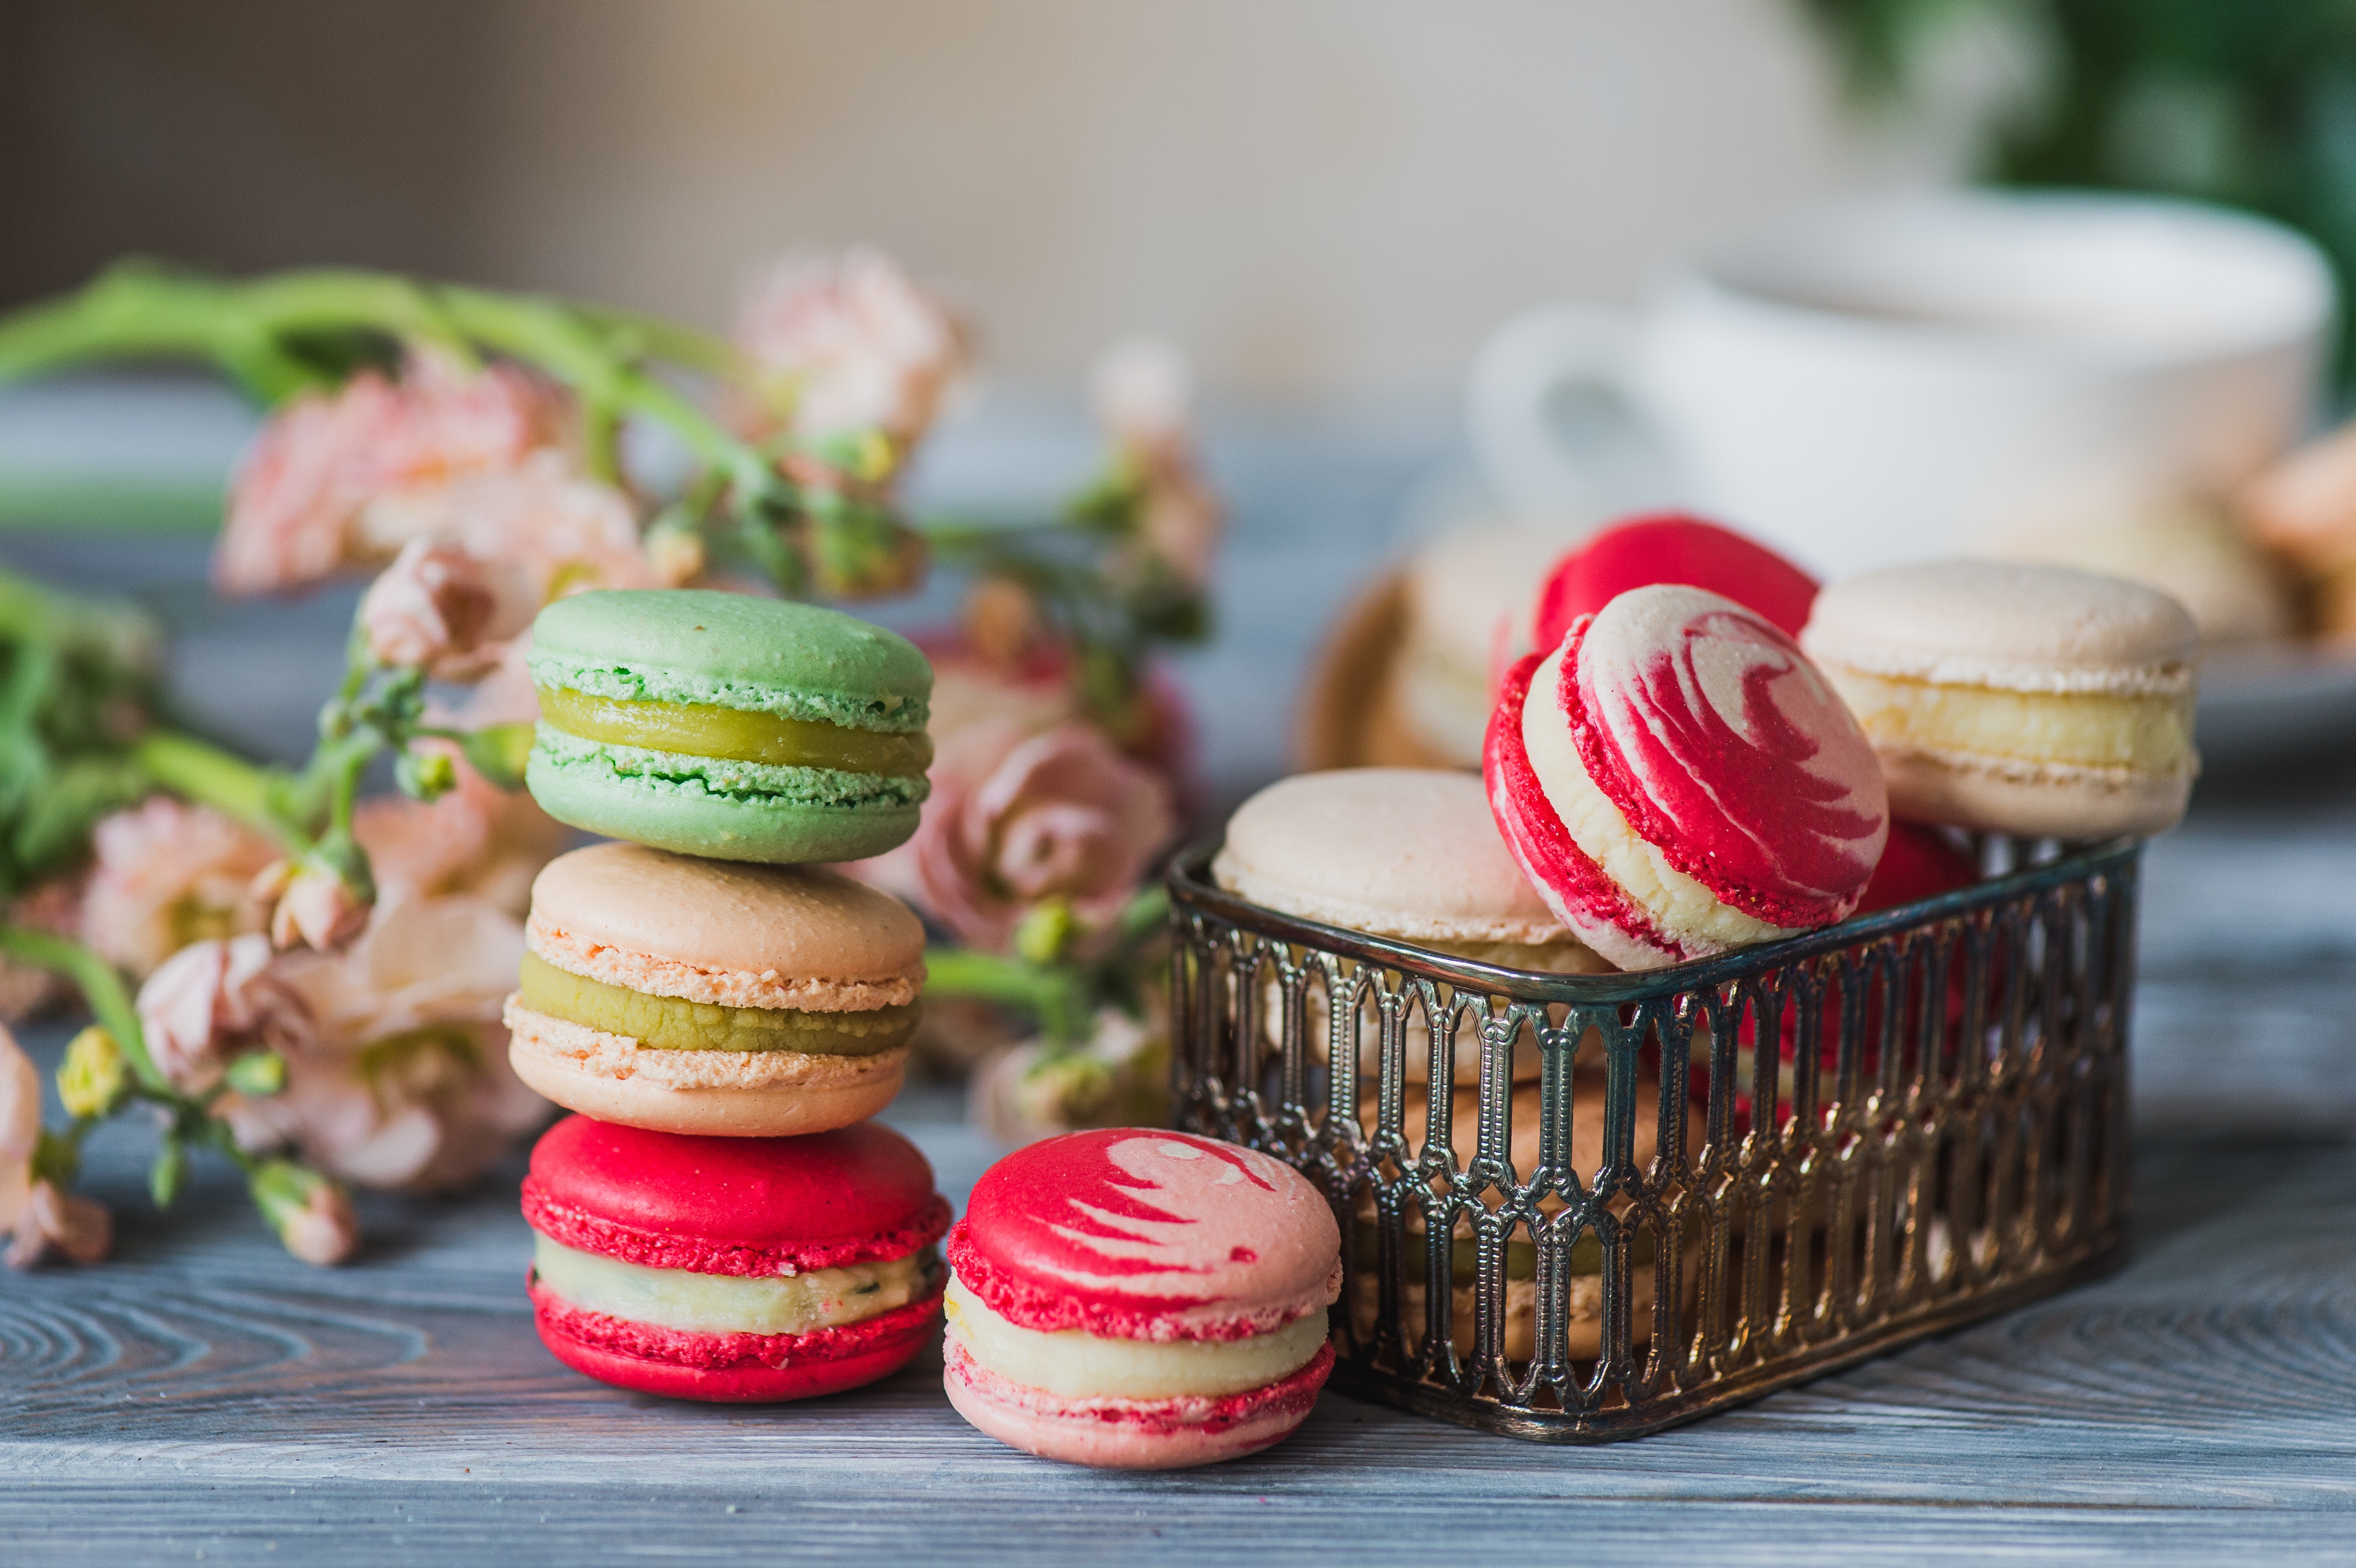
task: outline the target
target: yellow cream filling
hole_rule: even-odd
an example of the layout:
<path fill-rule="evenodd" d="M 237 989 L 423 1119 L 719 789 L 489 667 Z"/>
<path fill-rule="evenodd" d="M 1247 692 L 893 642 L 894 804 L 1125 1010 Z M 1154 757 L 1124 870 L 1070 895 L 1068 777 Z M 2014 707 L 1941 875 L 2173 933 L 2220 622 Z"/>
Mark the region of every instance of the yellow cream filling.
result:
<path fill-rule="evenodd" d="M 876 1054 L 905 1044 L 916 1028 L 920 1006 L 914 1004 L 852 1012 L 825 1012 L 731 1007 L 647 994 L 571 973 L 527 952 L 520 965 L 519 987 L 522 1005 L 534 1011 L 633 1040 L 648 1049 L 796 1052 L 854 1057 Z"/>
<path fill-rule="evenodd" d="M 2183 766 L 2190 752 L 2194 694 L 2139 694 L 2022 692 L 1878 677 L 1833 667 L 1824 671 L 1876 745 L 1933 752 L 1965 753 L 2031 763 L 2126 769 L 2150 773 L 2170 773 Z"/>
<path fill-rule="evenodd" d="M 1567 726 L 1558 720 L 1561 654 L 1558 650 L 1536 670 L 1524 713 L 1523 734 L 1529 764 L 1575 845 L 1665 931 L 1719 947 L 1735 947 L 1771 940 L 1788 933 L 1720 901 L 1708 888 L 1670 864 L 1664 854 L 1635 833 L 1618 806 L 1590 779 Z"/>
<path fill-rule="evenodd" d="M 580 1308 L 686 1332 L 794 1334 L 857 1322 L 902 1307 L 926 1294 L 926 1257 L 922 1254 L 787 1275 L 734 1276 L 647 1266 L 577 1251 L 536 1233 L 534 1264 L 541 1283 L 559 1297 Z"/>
<path fill-rule="evenodd" d="M 612 699 L 563 688 L 540 688 L 538 695 L 542 719 L 559 730 L 587 740 L 643 749 L 775 765 L 822 768 L 889 776 L 921 777 L 932 762 L 932 744 L 925 733 L 894 734 L 854 730 L 827 722 L 701 704 Z"/>
<path fill-rule="evenodd" d="M 1044 1332 L 1017 1327 L 991 1310 L 953 1276 L 947 1286 L 948 1331 L 982 1368 L 1018 1383 L 1065 1397 L 1111 1397 L 1145 1400 L 1223 1396 L 1265 1386 L 1292 1373 L 1315 1357 L 1327 1334 L 1326 1314 L 1319 1310 L 1270 1333 L 1231 1341 L 1148 1341 L 1101 1338 L 1077 1330 Z"/>

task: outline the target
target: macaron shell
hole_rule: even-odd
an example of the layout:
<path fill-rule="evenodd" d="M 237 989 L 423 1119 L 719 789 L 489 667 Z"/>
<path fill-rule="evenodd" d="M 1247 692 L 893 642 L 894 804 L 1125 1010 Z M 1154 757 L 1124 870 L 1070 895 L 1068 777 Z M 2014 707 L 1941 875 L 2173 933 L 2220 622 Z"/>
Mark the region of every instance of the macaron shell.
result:
<path fill-rule="evenodd" d="M 574 1307 L 533 1283 L 528 1286 L 534 1307 L 536 1329 L 547 1349 L 568 1367 L 596 1381 L 628 1391 L 710 1403 L 777 1403 L 830 1393 L 871 1383 L 901 1370 L 933 1340 L 940 1316 L 940 1292 L 871 1319 L 803 1335 L 729 1335 L 691 1333 L 607 1317 Z"/>
<path fill-rule="evenodd" d="M 620 699 L 711 704 L 892 732 L 920 731 L 926 721 L 933 672 L 921 652 L 904 637 L 840 612 L 791 601 L 699 590 L 622 590 L 584 592 L 552 602 L 535 619 L 530 666 L 534 682 Z"/>
<path fill-rule="evenodd" d="M 1335 1360 L 1330 1342 L 1302 1369 L 1267 1387 L 1214 1400 L 1149 1402 L 1071 1400 L 1011 1382 L 978 1366 L 953 1339 L 945 1346 L 944 1388 L 952 1405 L 976 1429 L 1016 1448 L 1058 1461 L 1103 1468 L 1168 1469 L 1221 1462 L 1269 1447 L 1290 1434 L 1311 1412 Z"/>
<path fill-rule="evenodd" d="M 1922 821 L 2019 836 L 2083 841 L 2125 835 L 2149 836 L 2170 828 L 2183 817 L 2199 769 L 2194 762 L 2170 773 L 2158 773 L 2055 764 L 2024 764 L 2012 759 L 1960 757 L 1885 750 L 1881 756 L 1894 812 Z"/>
<path fill-rule="evenodd" d="M 1311 920 L 1404 939 L 1544 944 L 1568 935 L 1563 923 L 1523 875 L 1498 832 L 1479 779 L 1467 772 L 1367 767 L 1295 775 L 1261 790 L 1235 811 L 1213 872 L 1220 886 L 1269 908 Z"/>
<path fill-rule="evenodd" d="M 1800 642 L 1813 658 L 1880 677 L 2034 692 L 2175 693 L 2190 688 L 2200 636 L 2189 612 L 2167 594 L 2118 579 L 2062 567 L 1994 561 L 1954 560 L 1888 569 L 1834 582 L 1818 597 Z"/>
<path fill-rule="evenodd" d="M 1072 1134 L 1034 1143 L 1004 1157 L 982 1176 L 948 1242 L 948 1258 L 958 1277 L 994 1311 L 1021 1327 L 1047 1332 L 1076 1328 L 1104 1337 L 1140 1339 L 1227 1339 L 1266 1332 L 1328 1306 L 1339 1293 L 1339 1230 L 1325 1198 L 1292 1168 L 1264 1154 L 1210 1139 L 1160 1129 L 1119 1128 Z"/>
<path fill-rule="evenodd" d="M 635 843 L 613 842 L 574 850 L 550 862 L 532 885 L 532 913 L 579 940 L 707 969 L 841 981 L 884 981 L 922 976 L 925 934 L 917 917 L 897 900 L 829 869 L 718 863 Z"/>
<path fill-rule="evenodd" d="M 1579 617 L 1599 612 L 1623 592 L 1656 584 L 1682 584 L 1717 593 L 1752 611 L 1794 638 L 1806 623 L 1820 585 L 1812 576 L 1762 544 L 1705 519 L 1680 514 L 1661 514 L 1627 519 L 1601 529 L 1557 561 L 1538 593 L 1536 647 L 1543 653 L 1558 645 Z"/>
<path fill-rule="evenodd" d="M 521 1192 L 525 1217 L 536 1229 L 570 1247 L 648 1266 L 755 1276 L 902 1257 L 937 1239 L 948 1226 L 946 1203 L 935 1193 L 933 1170 L 919 1149 L 904 1136 L 872 1121 L 801 1137 L 756 1139 L 684 1136 L 605 1123 L 577 1115 L 560 1121 L 536 1142 Z"/>
<path fill-rule="evenodd" d="M 1787 635 L 1724 597 L 1679 585 L 1631 590 L 1569 634 L 1560 689 L 1565 716 L 1590 779 L 1670 864 L 1745 914 L 1785 929 L 1829 924 L 1852 911 L 1881 853 L 1890 815 L 1880 762 L 1847 707 Z"/>
<path fill-rule="evenodd" d="M 859 1058 L 831 1058 L 781 1052 L 635 1051 L 635 1042 L 522 1008 L 511 997 L 503 1015 L 510 1029 L 509 1052 L 511 1068 L 525 1084 L 559 1105 L 605 1122 L 661 1132 L 734 1137 L 788 1137 L 843 1127 L 879 1114 L 895 1097 L 904 1082 L 907 1048 Z M 701 1069 L 714 1083 L 680 1086 L 655 1082 L 649 1072 L 627 1072 L 637 1056 L 676 1069 Z M 623 1069 L 600 1072 L 601 1059 L 576 1050 L 583 1041 L 622 1053 Z M 798 1074 L 798 1082 L 773 1083 L 754 1080 L 755 1072 L 777 1066 L 777 1057 Z M 720 1061 L 667 1062 L 670 1058 L 709 1057 Z M 734 1074 L 749 1081 L 726 1082 Z"/>
<path fill-rule="evenodd" d="M 593 755 L 557 761 L 537 747 L 527 766 L 526 785 L 541 808 L 561 822 L 594 834 L 708 859 L 781 864 L 849 861 L 871 858 L 897 847 L 913 835 L 920 816 L 917 805 L 887 799 L 850 805 L 808 805 L 772 795 L 714 794 L 700 781 L 623 773 Z"/>
<path fill-rule="evenodd" d="M 1655 968 L 1702 955 L 1663 930 L 1573 840 L 1529 764 L 1522 730 L 1533 676 L 1547 656 L 1533 653 L 1516 663 L 1504 679 L 1484 746 L 1483 776 L 1493 814 L 1503 839 L 1533 886 L 1580 939 L 1607 960 L 1625 969 Z"/>

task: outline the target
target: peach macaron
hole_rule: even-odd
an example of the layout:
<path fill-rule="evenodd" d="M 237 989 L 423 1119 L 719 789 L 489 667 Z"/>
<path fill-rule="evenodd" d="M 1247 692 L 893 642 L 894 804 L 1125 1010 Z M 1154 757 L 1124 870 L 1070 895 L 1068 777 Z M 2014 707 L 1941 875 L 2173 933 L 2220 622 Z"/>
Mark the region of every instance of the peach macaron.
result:
<path fill-rule="evenodd" d="M 1888 569 L 1837 582 L 1819 595 L 1800 641 L 1855 712 L 1883 763 L 1893 810 L 1907 818 L 2024 836 L 2081 839 L 2164 831 L 2183 816 L 2200 763 L 2192 741 L 2200 633 L 2189 611 L 2169 596 L 2126 580 L 2062 567 L 1956 560 Z"/>
<path fill-rule="evenodd" d="M 695 859 L 617 841 L 577 850 L 549 863 L 534 884 L 519 988 L 506 1004 L 512 1066 L 523 1082 L 562 1106 L 609 1122 L 680 1134 L 779 1138 L 845 1126 L 879 1113 L 899 1091 L 925 975 L 923 926 L 899 901 L 828 869 Z"/>
<path fill-rule="evenodd" d="M 1325 1311 L 1341 1291 L 1340 1232 L 1325 1198 L 1293 1168 L 1268 1156 L 1207 1138 L 1158 1129 L 1123 1128 L 1073 1134 L 1035 1143 L 1001 1159 L 977 1182 L 965 1215 L 950 1232 L 945 1385 L 953 1406 L 978 1429 L 1013 1446 L 1056 1460 L 1103 1467 L 1146 1469 L 1203 1465 L 1249 1454 L 1283 1439 L 1305 1418 L 1333 1366 Z"/>
<path fill-rule="evenodd" d="M 1623 968 L 1649 970 L 1837 923 L 1855 910 L 1884 848 L 1890 816 L 1880 762 L 1847 707 L 1788 635 L 1760 615 L 1712 592 L 1680 585 L 1654 585 L 1625 592 L 1572 626 L 1559 648 L 1523 659 L 1507 675 L 1489 731 L 1483 771 L 1494 817 L 1516 860 L 1556 912 L 1588 945 Z"/>

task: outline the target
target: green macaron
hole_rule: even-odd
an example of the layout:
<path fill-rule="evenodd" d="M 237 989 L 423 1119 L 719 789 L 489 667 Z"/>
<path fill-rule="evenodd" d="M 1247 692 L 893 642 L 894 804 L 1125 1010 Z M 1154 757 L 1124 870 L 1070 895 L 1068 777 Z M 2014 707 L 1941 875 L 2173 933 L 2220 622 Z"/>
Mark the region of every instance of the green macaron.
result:
<path fill-rule="evenodd" d="M 711 591 L 589 592 L 549 604 L 536 618 L 529 666 L 542 711 L 526 775 L 530 793 L 553 817 L 595 833 L 685 854 L 740 861 L 803 862 L 858 859 L 887 851 L 910 837 L 927 791 L 929 663 L 908 640 L 843 613 L 805 604 Z"/>

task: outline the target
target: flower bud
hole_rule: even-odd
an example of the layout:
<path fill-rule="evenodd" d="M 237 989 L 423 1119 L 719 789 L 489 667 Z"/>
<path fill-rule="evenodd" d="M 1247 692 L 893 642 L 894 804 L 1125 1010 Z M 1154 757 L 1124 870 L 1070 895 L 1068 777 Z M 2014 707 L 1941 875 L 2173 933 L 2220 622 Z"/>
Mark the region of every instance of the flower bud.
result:
<path fill-rule="evenodd" d="M 348 1261 L 359 1244 L 359 1224 L 348 1194 L 337 1183 L 304 1166 L 284 1159 L 268 1159 L 252 1168 L 248 1185 L 254 1202 L 289 1253 L 304 1261 L 323 1266 Z"/>
<path fill-rule="evenodd" d="M 16 1223 L 13 1241 L 5 1257 L 9 1265 L 21 1268 L 33 1266 L 53 1252 L 76 1264 L 92 1264 L 103 1258 L 112 1246 L 112 1220 L 109 1211 L 97 1201 L 69 1193 L 53 1181 L 45 1179 L 35 1182 Z"/>
<path fill-rule="evenodd" d="M 500 568 L 448 541 L 412 538 L 368 591 L 359 610 L 358 627 L 372 656 L 380 666 L 423 669 L 436 678 L 463 681 L 480 678 L 497 660 L 495 644 L 519 632 L 535 606 L 522 582 L 504 581 Z"/>
<path fill-rule="evenodd" d="M 93 1024 L 82 1029 L 70 1041 L 55 1078 L 60 1099 L 69 1114 L 80 1118 L 95 1119 L 108 1115 L 120 1102 L 128 1086 L 128 1063 L 121 1046 L 108 1030 Z"/>
<path fill-rule="evenodd" d="M 644 547 L 651 570 L 665 586 L 681 586 L 701 577 L 707 564 L 707 550 L 701 535 L 691 524 L 669 519 L 659 519 L 645 535 Z"/>
<path fill-rule="evenodd" d="M 396 781 L 402 793 L 420 802 L 431 803 L 456 785 L 457 777 L 455 761 L 448 752 L 437 749 L 423 750 L 412 748 L 402 751 L 395 759 Z"/>
<path fill-rule="evenodd" d="M 245 1053 L 230 1061 L 224 1075 L 230 1087 L 241 1094 L 250 1097 L 267 1097 L 281 1093 L 285 1086 L 287 1072 L 285 1059 L 274 1051 L 263 1050 Z"/>
<path fill-rule="evenodd" d="M 536 725 L 529 721 L 490 725 L 469 732 L 460 745 L 467 763 L 487 781 L 499 789 L 513 791 L 523 787 L 528 759 L 534 744 Z"/>
<path fill-rule="evenodd" d="M 280 950 L 304 944 L 323 952 L 337 951 L 366 929 L 376 894 L 365 853 L 348 836 L 330 836 L 295 864 L 292 876 L 285 879 L 272 916 L 270 933 L 273 945 Z"/>
<path fill-rule="evenodd" d="M 1018 924 L 1013 936 L 1014 953 L 1026 962 L 1035 965 L 1051 965 L 1062 956 L 1076 933 L 1076 923 L 1070 904 L 1060 899 L 1049 899 L 1030 911 Z"/>

